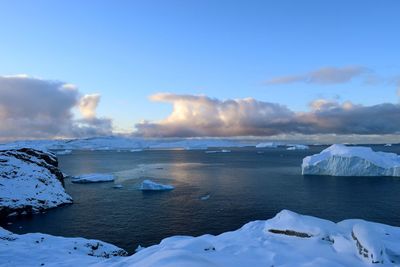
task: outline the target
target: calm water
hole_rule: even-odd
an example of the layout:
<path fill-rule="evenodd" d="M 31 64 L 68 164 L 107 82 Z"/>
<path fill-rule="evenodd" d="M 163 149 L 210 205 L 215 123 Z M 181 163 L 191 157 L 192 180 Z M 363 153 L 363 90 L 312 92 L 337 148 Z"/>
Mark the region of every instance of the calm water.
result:
<path fill-rule="evenodd" d="M 360 218 L 400 226 L 400 178 L 378 177 L 371 178 L 361 177 L 344 177 L 302 176 L 300 166 L 303 157 L 319 152 L 325 147 L 317 146 L 305 151 L 287 151 L 283 149 L 236 149 L 229 153 L 207 154 L 203 151 L 145 151 L 141 152 L 91 151 L 76 151 L 69 155 L 59 156 L 60 166 L 63 172 L 72 175 L 96 172 L 105 173 L 114 172 L 118 177 L 114 183 L 88 184 L 72 184 L 68 178 L 66 182 L 66 191 L 75 199 L 73 205 L 55 209 L 45 213 L 24 218 L 11 218 L 1 223 L 3 227 L 17 233 L 38 232 L 66 236 L 80 236 L 110 242 L 131 252 L 139 245 L 146 246 L 160 242 L 163 238 L 173 235 L 199 235 L 207 233 L 214 234 L 237 229 L 248 221 L 271 218 L 283 208 L 336 221 L 348 218 Z M 136 189 L 145 177 L 159 182 L 173 184 L 177 189 L 167 192 L 144 193 Z M 387 147 L 375 146 L 374 150 L 400 152 L 400 146 Z M 124 185 L 121 189 L 112 188 L 114 184 Z M 211 196 L 206 200 L 200 200 L 205 195 Z"/>

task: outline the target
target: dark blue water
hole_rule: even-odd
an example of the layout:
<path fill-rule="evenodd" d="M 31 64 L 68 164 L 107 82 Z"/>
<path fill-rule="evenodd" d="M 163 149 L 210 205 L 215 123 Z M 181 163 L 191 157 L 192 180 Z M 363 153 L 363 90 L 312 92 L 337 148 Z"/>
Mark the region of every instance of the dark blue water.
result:
<path fill-rule="evenodd" d="M 63 172 L 72 175 L 96 172 L 105 173 L 114 172 L 118 178 L 114 183 L 90 184 L 73 184 L 66 179 L 66 189 L 76 202 L 72 205 L 59 208 L 41 214 L 23 218 L 10 218 L 1 225 L 15 233 L 39 232 L 65 236 L 80 236 L 110 242 L 131 252 L 139 245 L 146 246 L 160 242 L 163 238 L 173 235 L 186 235 L 217 234 L 238 228 L 249 221 L 270 218 L 283 209 L 287 209 L 336 221 L 348 218 L 360 218 L 400 226 L 400 178 L 380 177 L 344 177 L 302 176 L 300 167 L 303 157 L 320 151 L 325 147 L 317 146 L 305 151 L 287 151 L 283 148 L 258 150 L 254 149 L 233 149 L 231 153 L 207 154 L 203 151 L 160 151 L 126 152 L 76 151 L 69 155 L 59 156 L 60 166 Z M 177 189 L 167 192 L 144 193 L 136 189 L 144 178 L 160 182 L 173 184 Z M 400 146 L 387 147 L 375 146 L 374 150 L 400 152 Z M 114 189 L 113 184 L 121 184 L 124 188 Z M 210 195 L 208 200 L 200 200 L 205 195 Z"/>

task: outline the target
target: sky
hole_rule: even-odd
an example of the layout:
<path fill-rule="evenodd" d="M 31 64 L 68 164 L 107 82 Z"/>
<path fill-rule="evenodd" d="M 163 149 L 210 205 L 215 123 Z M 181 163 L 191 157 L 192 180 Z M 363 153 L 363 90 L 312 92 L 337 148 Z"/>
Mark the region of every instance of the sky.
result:
<path fill-rule="evenodd" d="M 42 1 L 0 0 L 0 139 L 13 139 L 79 137 L 125 133 L 149 137 L 244 136 L 269 136 L 287 134 L 397 135 L 400 131 L 399 85 L 400 81 L 400 15 L 400 2 L 395 0 L 311 1 L 228 1 L 194 0 L 168 1 Z"/>

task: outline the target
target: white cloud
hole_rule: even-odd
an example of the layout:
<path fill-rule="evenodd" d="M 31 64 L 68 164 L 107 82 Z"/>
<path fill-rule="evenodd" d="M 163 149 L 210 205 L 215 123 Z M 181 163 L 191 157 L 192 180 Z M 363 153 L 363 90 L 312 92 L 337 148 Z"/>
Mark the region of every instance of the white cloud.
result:
<path fill-rule="evenodd" d="M 304 112 L 295 112 L 279 104 L 260 101 L 251 98 L 222 101 L 204 96 L 164 94 L 155 94 L 150 98 L 154 101 L 170 102 L 173 106 L 173 112 L 164 120 L 157 122 L 144 122 L 136 124 L 137 135 L 152 137 L 190 137 L 213 136 L 270 136 L 282 134 L 359 134 L 363 135 L 384 134 L 395 134 L 400 133 L 400 125 L 396 122 L 400 116 L 400 105 L 388 103 L 371 106 L 356 105 L 348 101 L 342 103 L 320 99 L 310 103 L 310 111 Z"/>
<path fill-rule="evenodd" d="M 0 76 L 0 139 L 44 138 L 63 137 L 81 137 L 107 133 L 111 133 L 111 120 L 107 119 L 100 119 L 95 117 L 95 110 L 99 100 L 99 96 L 93 96 L 82 97 L 76 86 L 56 81 L 45 80 L 24 75 L 18 75 L 16 76 Z M 81 121 L 73 116 L 73 109 L 81 104 L 83 98 L 86 103 L 83 108 L 85 112 L 84 117 Z"/>

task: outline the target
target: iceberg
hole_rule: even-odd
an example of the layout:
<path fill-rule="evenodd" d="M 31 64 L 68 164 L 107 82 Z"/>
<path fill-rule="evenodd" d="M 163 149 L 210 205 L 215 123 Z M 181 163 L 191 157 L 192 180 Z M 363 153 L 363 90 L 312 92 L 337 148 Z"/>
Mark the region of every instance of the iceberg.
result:
<path fill-rule="evenodd" d="M 288 145 L 287 150 L 305 150 L 309 149 L 309 146 L 305 145 L 298 144 L 294 144 L 292 145 Z"/>
<path fill-rule="evenodd" d="M 18 149 L 4 150 L 0 151 L 0 217 L 12 214 L 22 214 L 33 213 L 52 208 L 66 204 L 72 203 L 72 199 L 65 191 L 63 186 L 64 176 L 58 167 L 58 162 L 56 156 L 50 152 L 41 151 L 30 148 L 22 148 Z"/>
<path fill-rule="evenodd" d="M 175 188 L 171 185 L 166 185 L 154 182 L 150 180 L 144 180 L 139 188 L 140 190 L 145 191 L 157 191 L 168 190 L 172 190 Z"/>
<path fill-rule="evenodd" d="M 302 163 L 302 175 L 319 175 L 342 176 L 400 176 L 400 156 L 394 153 L 378 152 L 373 151 L 371 148 L 358 146 L 348 146 L 337 144 L 335 144 L 323 150 L 321 153 L 305 157 Z"/>
<path fill-rule="evenodd" d="M 336 223 L 326 220 L 300 214 L 285 209 L 271 219 L 249 222 L 236 231 L 231 231 L 216 235 L 206 234 L 198 237 L 184 236 L 174 236 L 163 239 L 159 244 L 147 247 L 138 246 L 135 254 L 125 257 L 126 252 L 112 245 L 99 241 L 80 238 L 66 238 L 40 234 L 17 235 L 0 228 L 0 262 L 8 266 L 91 266 L 129 266 L 152 267 L 187 266 L 193 267 L 216 266 L 240 267 L 247 266 L 257 267 L 274 266 L 327 267 L 350 266 L 364 267 L 373 266 L 391 267 L 400 266 L 400 227 L 396 227 L 357 219 L 346 220 Z"/>
<path fill-rule="evenodd" d="M 276 148 L 281 145 L 281 143 L 275 142 L 262 142 L 258 144 L 254 147 L 259 148 Z"/>
<path fill-rule="evenodd" d="M 115 177 L 114 176 L 113 174 L 107 174 L 95 173 L 91 173 L 93 174 L 88 174 L 77 176 L 72 177 L 71 183 L 90 183 L 109 182 L 113 182 Z"/>

